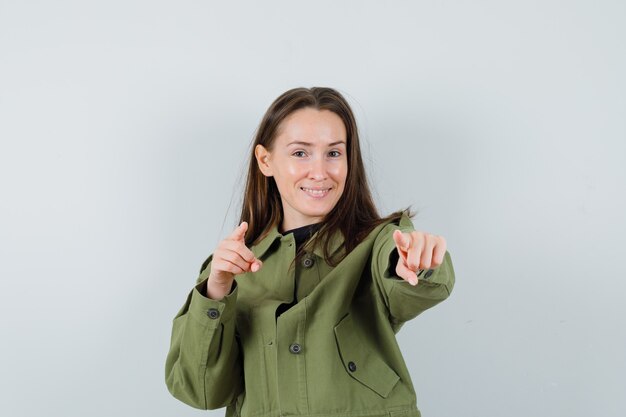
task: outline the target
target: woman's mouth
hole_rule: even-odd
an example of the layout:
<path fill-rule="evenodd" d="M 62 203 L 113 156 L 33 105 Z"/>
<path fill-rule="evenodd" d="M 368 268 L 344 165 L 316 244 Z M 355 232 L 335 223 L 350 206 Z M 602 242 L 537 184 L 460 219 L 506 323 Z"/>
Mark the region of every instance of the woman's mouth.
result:
<path fill-rule="evenodd" d="M 299 188 L 303 191 L 308 195 L 314 198 L 322 198 L 326 196 L 330 190 L 331 188 L 316 189 L 301 187 Z"/>

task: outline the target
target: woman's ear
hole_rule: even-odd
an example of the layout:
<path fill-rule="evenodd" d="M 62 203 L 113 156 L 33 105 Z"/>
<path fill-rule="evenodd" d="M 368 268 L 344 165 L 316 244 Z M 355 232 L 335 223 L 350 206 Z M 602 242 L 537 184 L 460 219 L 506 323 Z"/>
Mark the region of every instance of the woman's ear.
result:
<path fill-rule="evenodd" d="M 261 171 L 265 176 L 269 177 L 273 176 L 271 168 L 269 164 L 269 158 L 270 154 L 264 146 L 257 144 L 254 151 L 257 162 L 259 167 Z"/>

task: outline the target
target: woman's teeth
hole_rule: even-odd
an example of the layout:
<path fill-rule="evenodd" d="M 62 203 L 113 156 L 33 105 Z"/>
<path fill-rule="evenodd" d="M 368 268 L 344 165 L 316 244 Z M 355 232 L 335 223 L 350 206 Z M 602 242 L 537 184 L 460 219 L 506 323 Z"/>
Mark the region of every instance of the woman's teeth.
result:
<path fill-rule="evenodd" d="M 314 197 L 321 197 L 326 195 L 330 189 L 316 190 L 302 187 L 300 188 L 308 194 Z"/>

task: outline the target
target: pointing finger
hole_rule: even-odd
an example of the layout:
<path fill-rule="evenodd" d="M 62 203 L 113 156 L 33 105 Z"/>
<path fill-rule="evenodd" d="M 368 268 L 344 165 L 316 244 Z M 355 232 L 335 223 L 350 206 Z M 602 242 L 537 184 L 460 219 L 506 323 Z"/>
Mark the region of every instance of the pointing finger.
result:
<path fill-rule="evenodd" d="M 243 221 L 231 234 L 227 239 L 232 240 L 244 240 L 245 234 L 247 230 L 249 224 L 245 221 Z"/>
<path fill-rule="evenodd" d="M 406 236 L 399 230 L 395 230 L 392 236 L 394 239 L 399 257 L 399 261 L 403 263 L 407 263 L 407 253 L 406 251 L 410 245 L 410 242 L 408 245 L 405 241 Z"/>
<path fill-rule="evenodd" d="M 222 247 L 236 253 L 243 259 L 247 262 L 252 262 L 255 260 L 255 256 L 253 252 L 246 246 L 244 242 L 233 240 L 226 240 L 222 242 Z"/>
<path fill-rule="evenodd" d="M 244 269 L 254 272 L 258 271 L 262 266 L 263 264 L 261 260 L 255 257 L 255 255 L 245 244 L 245 242 L 225 239 L 222 243 L 220 247 L 227 250 L 231 253 L 235 254 L 244 262 L 249 266 Z"/>
<path fill-rule="evenodd" d="M 405 252 L 407 251 L 410 245 L 410 239 L 403 232 L 399 230 L 395 230 L 392 236 L 393 236 L 395 242 L 398 249 L 400 249 Z"/>
<path fill-rule="evenodd" d="M 408 268 L 401 260 L 396 266 L 396 274 L 401 278 L 408 282 L 414 286 L 418 284 L 418 279 L 416 273 Z"/>
<path fill-rule="evenodd" d="M 413 239 L 412 246 L 409 250 L 407 256 L 407 267 L 413 271 L 418 271 L 420 264 L 422 251 L 424 246 L 424 237 L 422 233 L 417 232 L 413 232 L 411 235 Z"/>

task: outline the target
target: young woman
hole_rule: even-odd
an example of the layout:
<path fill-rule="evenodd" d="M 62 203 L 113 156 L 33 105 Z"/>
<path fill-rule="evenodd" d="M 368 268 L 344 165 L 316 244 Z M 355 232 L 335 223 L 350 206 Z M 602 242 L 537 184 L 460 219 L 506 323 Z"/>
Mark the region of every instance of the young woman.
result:
<path fill-rule="evenodd" d="M 166 361 L 166 385 L 173 396 L 195 408 L 208 409 L 227 407 L 226 417 L 345 416 L 420 416 L 413 386 L 395 336 L 403 324 L 448 297 L 456 280 L 444 237 L 414 230 L 408 209 L 381 218 L 372 200 L 361 156 L 356 122 L 348 104 L 339 92 L 329 88 L 296 88 L 283 93 L 271 105 L 260 124 L 253 145 L 239 226 L 227 237 L 203 263 L 195 285 L 174 320 L 170 348 Z"/>

